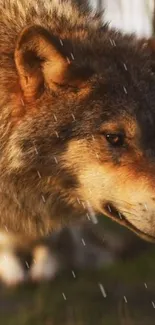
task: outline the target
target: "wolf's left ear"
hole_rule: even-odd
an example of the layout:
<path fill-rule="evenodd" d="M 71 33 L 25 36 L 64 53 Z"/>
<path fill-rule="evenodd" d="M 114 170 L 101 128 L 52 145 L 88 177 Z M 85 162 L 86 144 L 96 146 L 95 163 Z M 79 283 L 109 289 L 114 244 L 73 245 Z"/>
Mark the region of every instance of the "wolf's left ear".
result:
<path fill-rule="evenodd" d="M 52 35 L 49 31 L 42 27 L 34 25 L 24 29 L 17 40 L 15 51 L 15 61 L 20 80 L 20 84 L 24 94 L 25 98 L 30 101 L 35 98 L 38 98 L 43 90 L 45 83 L 49 88 L 56 87 L 62 85 L 67 85 L 73 87 L 78 86 L 84 77 L 84 79 L 88 78 L 87 73 L 83 73 L 75 72 L 72 66 L 73 65 L 67 56 L 65 52 L 65 48 L 61 40 Z"/>

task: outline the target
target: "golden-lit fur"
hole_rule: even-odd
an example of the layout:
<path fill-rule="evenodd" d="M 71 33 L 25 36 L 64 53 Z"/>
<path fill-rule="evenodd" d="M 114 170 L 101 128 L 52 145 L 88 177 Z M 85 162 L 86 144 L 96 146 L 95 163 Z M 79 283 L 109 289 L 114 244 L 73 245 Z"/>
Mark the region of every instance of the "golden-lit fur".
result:
<path fill-rule="evenodd" d="M 124 36 L 112 30 L 102 23 L 99 15 L 92 13 L 87 4 L 81 5 L 78 1 L 38 0 L 1 0 L 0 5 L 0 171 L 0 226 L 2 230 L 1 243 L 1 260 L 8 252 L 9 258 L 0 271 L 1 278 L 8 283 L 14 283 L 25 280 L 26 276 L 23 270 L 23 261 L 28 260 L 33 264 L 28 275 L 34 279 L 53 277 L 59 266 L 59 264 L 50 240 L 50 234 L 52 230 L 85 217 L 90 213 L 96 214 L 101 213 L 122 224 L 146 239 L 155 241 L 155 191 L 154 187 L 155 177 L 155 111 L 154 42 L 139 41 L 132 36 Z M 17 269 L 18 277 L 9 272 L 5 278 L 5 269 L 9 263 Z M 116 136 L 116 140 L 121 136 L 122 142 L 119 146 L 109 143 L 109 135 Z M 36 256 L 36 266 L 32 261 Z M 24 245 L 20 245 L 23 238 Z"/>

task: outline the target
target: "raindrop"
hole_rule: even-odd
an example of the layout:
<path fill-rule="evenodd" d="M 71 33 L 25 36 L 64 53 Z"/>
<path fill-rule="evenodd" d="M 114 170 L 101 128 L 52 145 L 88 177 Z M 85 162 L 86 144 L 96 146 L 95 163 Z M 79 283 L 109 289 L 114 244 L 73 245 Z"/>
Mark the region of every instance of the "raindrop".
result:
<path fill-rule="evenodd" d="M 147 289 L 148 287 L 146 283 L 144 283 L 145 288 Z"/>
<path fill-rule="evenodd" d="M 62 292 L 62 297 L 63 295 L 64 300 L 67 300 L 66 296 L 64 292 Z"/>
<path fill-rule="evenodd" d="M 55 120 L 56 122 L 57 120 L 57 118 L 55 114 L 53 114 L 53 116 Z"/>
<path fill-rule="evenodd" d="M 44 203 L 46 203 L 46 201 L 44 195 L 42 194 L 41 196 Z"/>
<path fill-rule="evenodd" d="M 126 71 L 128 70 L 127 67 L 127 65 L 125 63 L 123 64 Z"/>
<path fill-rule="evenodd" d="M 56 163 L 57 165 L 58 163 L 58 161 L 56 157 L 54 155 L 54 159 Z"/>
<path fill-rule="evenodd" d="M 125 295 L 124 298 L 125 303 L 127 303 L 127 299 Z"/>
<path fill-rule="evenodd" d="M 97 218 L 94 210 L 88 201 L 87 202 L 87 206 L 91 219 L 94 224 L 97 224 L 98 223 L 98 219 Z"/>
<path fill-rule="evenodd" d="M 41 175 L 39 171 L 37 171 L 38 176 L 41 180 Z"/>
<path fill-rule="evenodd" d="M 75 60 L 73 53 L 71 53 L 71 56 L 72 60 Z"/>
<path fill-rule="evenodd" d="M 76 277 L 75 272 L 72 270 L 72 274 L 75 279 Z"/>
<path fill-rule="evenodd" d="M 28 269 L 30 268 L 30 267 L 27 261 L 25 261 L 25 263 Z"/>
<path fill-rule="evenodd" d="M 101 283 L 98 283 L 98 285 L 104 298 L 108 297 L 107 296 L 107 295 L 103 286 Z"/>
<path fill-rule="evenodd" d="M 153 308 L 155 308 L 155 304 L 152 300 L 152 304 Z"/>
<path fill-rule="evenodd" d="M 125 86 L 123 86 L 123 91 L 124 89 L 125 94 L 127 94 L 127 90 Z"/>
<path fill-rule="evenodd" d="M 81 239 L 82 241 L 82 243 L 85 247 L 86 245 L 86 244 L 83 238 Z"/>
<path fill-rule="evenodd" d="M 56 130 L 55 133 L 57 137 L 58 139 L 59 137 L 58 132 Z"/>
<path fill-rule="evenodd" d="M 107 207 L 110 213 L 111 213 L 111 207 L 108 205 Z"/>

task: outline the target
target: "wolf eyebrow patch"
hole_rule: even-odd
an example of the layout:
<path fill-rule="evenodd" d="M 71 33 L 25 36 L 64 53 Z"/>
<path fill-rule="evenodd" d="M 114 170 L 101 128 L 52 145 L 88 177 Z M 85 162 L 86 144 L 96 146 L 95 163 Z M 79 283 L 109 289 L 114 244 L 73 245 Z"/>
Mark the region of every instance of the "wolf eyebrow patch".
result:
<path fill-rule="evenodd" d="M 124 133 L 124 135 L 128 138 L 132 137 L 131 138 L 135 136 L 135 134 L 138 134 L 138 130 L 136 120 L 132 117 L 128 116 L 124 116 L 122 117 L 120 113 L 120 116 L 117 117 L 117 123 L 116 120 L 113 120 L 105 122 L 100 126 L 100 132 L 118 133 L 120 132 Z"/>

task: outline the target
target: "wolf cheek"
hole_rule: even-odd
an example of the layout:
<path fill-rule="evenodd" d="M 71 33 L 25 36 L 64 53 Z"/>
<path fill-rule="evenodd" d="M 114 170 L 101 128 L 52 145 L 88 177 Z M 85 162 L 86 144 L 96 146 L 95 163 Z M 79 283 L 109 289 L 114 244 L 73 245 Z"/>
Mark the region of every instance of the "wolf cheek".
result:
<path fill-rule="evenodd" d="M 91 147 L 86 140 L 80 141 L 72 141 L 70 142 L 66 156 L 67 161 L 66 166 L 70 166 L 70 161 L 74 162 L 74 172 L 77 171 L 79 183 L 79 187 L 77 191 L 77 195 L 84 204 L 89 203 L 92 208 L 98 213 L 104 214 L 108 216 L 113 220 L 130 229 L 138 235 L 148 241 L 155 242 L 155 213 L 154 182 L 152 177 L 154 170 L 154 164 L 150 164 L 150 168 L 143 158 L 136 160 L 134 156 L 130 162 L 128 159 L 132 157 L 126 157 L 126 162 L 124 167 L 122 164 L 114 164 L 109 157 L 105 157 L 105 153 L 103 158 L 107 161 L 102 163 L 101 159 L 102 153 L 98 151 L 98 156 L 95 155 L 95 146 L 92 142 Z M 81 151 L 82 153 L 81 159 L 79 159 L 80 153 Z"/>

